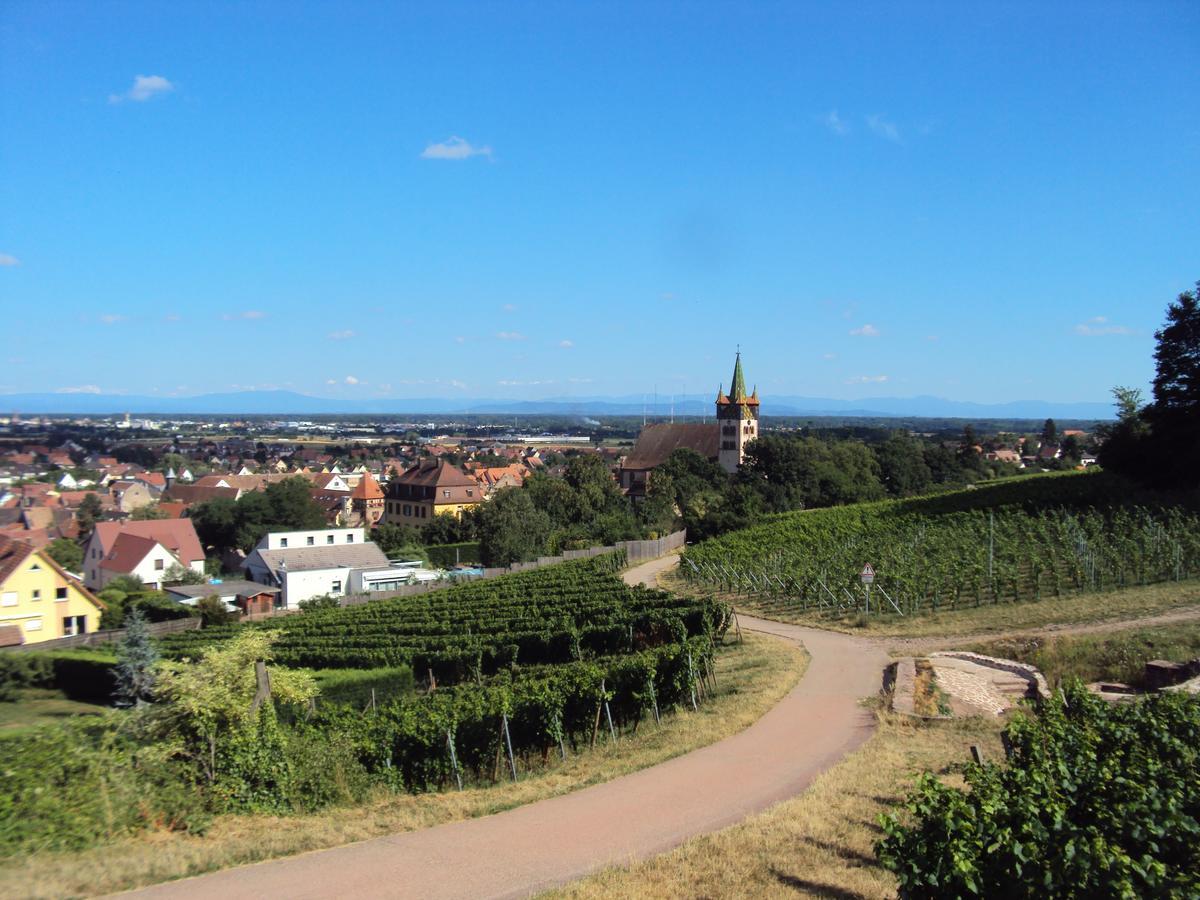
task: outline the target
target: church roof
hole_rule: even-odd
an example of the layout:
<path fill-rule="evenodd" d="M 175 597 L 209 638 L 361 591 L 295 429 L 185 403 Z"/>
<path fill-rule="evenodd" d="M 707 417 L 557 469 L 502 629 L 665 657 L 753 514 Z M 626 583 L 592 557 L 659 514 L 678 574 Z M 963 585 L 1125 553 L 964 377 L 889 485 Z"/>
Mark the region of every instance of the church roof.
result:
<path fill-rule="evenodd" d="M 719 389 L 716 402 L 719 407 L 740 404 L 755 407 L 759 405 L 756 387 L 752 395 L 747 395 L 739 351 L 736 356 L 731 388 L 728 394 L 723 391 L 723 387 Z"/>
<path fill-rule="evenodd" d="M 633 449 L 622 465 L 622 469 L 649 470 L 663 463 L 676 449 L 689 449 L 708 459 L 718 459 L 720 444 L 720 426 L 715 424 L 659 424 L 647 425 L 642 431 Z"/>

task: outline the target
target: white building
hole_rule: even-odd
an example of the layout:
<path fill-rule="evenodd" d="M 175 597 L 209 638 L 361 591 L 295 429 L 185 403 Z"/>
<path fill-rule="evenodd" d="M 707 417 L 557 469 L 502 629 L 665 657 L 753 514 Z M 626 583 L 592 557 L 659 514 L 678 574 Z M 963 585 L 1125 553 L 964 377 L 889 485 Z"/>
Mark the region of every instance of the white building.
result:
<path fill-rule="evenodd" d="M 262 539 L 243 564 L 247 577 L 255 582 L 282 588 L 282 607 L 294 608 L 303 600 L 327 594 L 336 597 L 371 589 L 364 585 L 363 570 L 374 573 L 389 570 L 388 560 L 378 545 L 366 539 L 365 528 L 334 529 L 271 533 Z M 384 579 L 366 578 L 367 585 Z"/>

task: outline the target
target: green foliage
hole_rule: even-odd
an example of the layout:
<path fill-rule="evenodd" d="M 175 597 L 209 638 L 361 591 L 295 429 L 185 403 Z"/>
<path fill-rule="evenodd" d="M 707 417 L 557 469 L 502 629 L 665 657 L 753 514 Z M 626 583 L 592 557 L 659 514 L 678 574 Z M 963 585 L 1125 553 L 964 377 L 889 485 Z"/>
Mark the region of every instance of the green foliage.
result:
<path fill-rule="evenodd" d="M 189 567 L 185 567 L 178 563 L 172 563 L 163 574 L 162 583 L 166 585 L 175 585 L 179 584 L 190 585 L 205 584 L 209 577 L 204 573 L 197 572 Z"/>
<path fill-rule="evenodd" d="M 158 661 L 158 654 L 151 641 L 145 617 L 141 610 L 134 609 L 127 618 L 125 624 L 126 631 L 117 649 L 117 664 L 115 668 L 116 687 L 115 698 L 118 706 L 142 706 L 152 698 L 155 686 L 155 667 Z"/>
<path fill-rule="evenodd" d="M 103 515 L 103 508 L 98 495 L 94 493 L 89 493 L 84 496 L 76 513 L 76 518 L 79 526 L 80 536 L 86 536 L 92 532 L 96 521 L 100 520 Z"/>
<path fill-rule="evenodd" d="M 64 569 L 69 572 L 78 573 L 82 571 L 83 561 L 83 550 L 76 542 L 65 538 L 57 538 L 46 547 L 47 554 Z"/>
<path fill-rule="evenodd" d="M 422 533 L 416 527 L 409 525 L 385 524 L 377 526 L 369 532 L 369 538 L 377 544 L 385 555 L 392 559 L 398 557 L 400 550 L 420 543 Z"/>
<path fill-rule="evenodd" d="M 125 592 L 115 588 L 108 587 L 98 593 L 97 597 L 105 604 L 101 614 L 100 629 L 105 630 L 112 630 L 122 627 L 126 612 L 126 602 L 129 595 Z"/>
<path fill-rule="evenodd" d="M 458 543 L 425 547 L 427 561 L 433 565 L 442 568 L 450 568 L 458 564 L 477 564 L 481 562 L 480 546 L 479 542 L 462 542 Z"/>
<path fill-rule="evenodd" d="M 1102 475 L 1082 474 L 1020 480 L 957 493 L 776 516 L 752 527 L 691 547 L 684 556 L 683 574 L 701 583 L 759 593 L 785 608 L 841 609 L 847 602 L 845 591 L 862 598 L 856 575 L 866 561 L 876 566 L 876 580 L 906 613 L 1018 600 L 1034 600 L 1078 590 L 1097 591 L 1200 575 L 1200 516 L 1178 506 L 1122 504 L 1118 485 Z"/>
<path fill-rule="evenodd" d="M 158 503 L 150 503 L 133 510 L 130 515 L 130 519 L 135 521 L 152 520 L 159 520 L 168 518 L 168 514 L 159 507 Z"/>
<path fill-rule="evenodd" d="M 245 493 L 236 501 L 220 498 L 197 505 L 190 514 L 199 537 L 204 545 L 213 547 L 218 553 L 237 548 L 247 552 L 269 531 L 307 530 L 325 527 L 325 512 L 312 498 L 310 481 L 298 476 L 270 484 L 264 490 Z"/>
<path fill-rule="evenodd" d="M 16 700 L 21 689 L 35 687 L 49 687 L 53 685 L 54 675 L 52 663 L 48 657 L 37 653 L 11 653 L 0 653 L 0 702 L 10 702 Z"/>
<path fill-rule="evenodd" d="M 878 859 L 899 878 L 901 897 L 1195 897 L 1200 891 L 1200 700 L 1180 694 L 1156 695 L 1133 704 L 1108 705 L 1075 683 L 1060 697 L 1045 704 L 1038 717 L 1018 717 L 1005 732 L 1012 753 L 1007 765 L 966 765 L 967 791 L 949 787 L 927 773 L 907 802 L 906 815 L 880 817 L 885 836 L 877 846 Z"/>
<path fill-rule="evenodd" d="M 195 609 L 201 619 L 203 628 L 223 626 L 237 620 L 238 614 L 228 610 L 223 600 L 215 594 L 211 594 L 199 599 L 195 605 Z"/>
<path fill-rule="evenodd" d="M 129 612 L 136 610 L 141 611 L 149 622 L 159 622 L 192 617 L 199 615 L 198 609 L 183 604 L 160 591 L 153 591 L 140 594 L 130 600 L 127 606 L 126 620 Z"/>
<path fill-rule="evenodd" d="M 551 517 L 535 505 L 532 493 L 522 488 L 507 488 L 499 490 L 478 512 L 481 557 L 489 566 L 506 566 L 512 563 L 532 560 L 543 553 L 552 528 Z"/>
<path fill-rule="evenodd" d="M 113 590 L 120 591 L 128 595 L 140 594 L 146 590 L 145 586 L 138 576 L 130 575 L 122 575 L 112 579 L 105 584 L 105 590 Z"/>
<path fill-rule="evenodd" d="M 769 512 L 853 503 L 883 498 L 884 494 L 879 478 L 879 465 L 870 449 L 858 441 L 828 441 L 811 437 L 801 438 L 772 435 L 765 435 L 750 443 L 739 476 L 740 481 L 758 490 Z"/>
<path fill-rule="evenodd" d="M 373 691 L 376 703 L 381 703 L 412 692 L 415 683 L 411 667 L 400 666 L 372 669 L 327 669 L 314 672 L 314 677 L 319 688 L 321 700 L 364 707 L 371 702 Z"/>
<path fill-rule="evenodd" d="M 299 602 L 298 607 L 305 612 L 314 612 L 322 610 L 339 609 L 340 603 L 338 598 L 328 594 L 324 594 L 308 598 Z"/>

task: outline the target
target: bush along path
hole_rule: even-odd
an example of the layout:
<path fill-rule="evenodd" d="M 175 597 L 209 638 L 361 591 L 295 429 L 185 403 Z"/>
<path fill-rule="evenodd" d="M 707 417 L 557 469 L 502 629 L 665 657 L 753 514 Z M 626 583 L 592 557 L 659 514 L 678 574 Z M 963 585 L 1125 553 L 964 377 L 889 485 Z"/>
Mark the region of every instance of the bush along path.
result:
<path fill-rule="evenodd" d="M 500 897 L 524 895 L 569 881 L 605 866 L 653 856 L 699 833 L 717 830 L 804 790 L 814 777 L 860 745 L 874 730 L 874 717 L 859 701 L 878 690 L 886 655 L 872 642 L 844 635 L 741 617 L 741 629 L 760 631 L 804 644 L 811 658 L 805 676 L 780 704 L 743 732 L 718 743 L 651 768 L 577 792 L 489 816 L 155 886 L 138 893 L 143 897 L 232 898 L 269 896 L 306 897 Z"/>

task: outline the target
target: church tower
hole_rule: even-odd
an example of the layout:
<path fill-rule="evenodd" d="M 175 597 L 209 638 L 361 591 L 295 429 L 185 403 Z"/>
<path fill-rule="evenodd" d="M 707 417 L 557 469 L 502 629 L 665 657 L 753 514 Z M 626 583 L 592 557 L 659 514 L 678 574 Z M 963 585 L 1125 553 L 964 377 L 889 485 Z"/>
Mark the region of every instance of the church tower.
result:
<path fill-rule="evenodd" d="M 747 397 L 739 350 L 736 360 L 731 389 L 728 395 L 719 390 L 716 402 L 716 417 L 719 430 L 720 447 L 718 462 L 728 473 L 736 472 L 743 458 L 745 446 L 758 435 L 759 402 L 756 389 Z"/>

